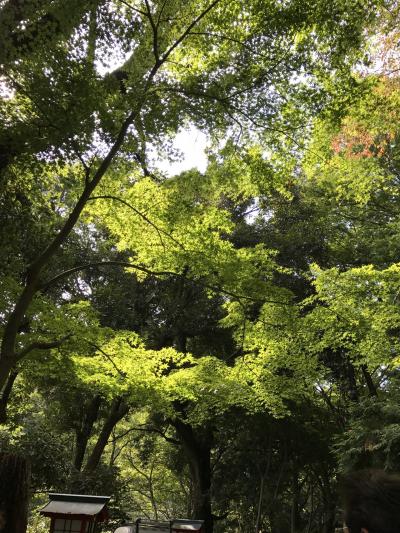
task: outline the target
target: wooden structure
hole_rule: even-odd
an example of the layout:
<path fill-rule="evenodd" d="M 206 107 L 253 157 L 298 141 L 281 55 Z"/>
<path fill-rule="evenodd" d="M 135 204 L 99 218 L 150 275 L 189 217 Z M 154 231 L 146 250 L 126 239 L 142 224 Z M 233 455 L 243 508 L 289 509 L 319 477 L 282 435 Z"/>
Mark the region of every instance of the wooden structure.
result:
<path fill-rule="evenodd" d="M 126 524 L 117 528 L 114 533 L 191 533 L 204 533 L 204 520 L 177 519 L 169 521 L 143 520 L 139 518 L 133 523 Z"/>
<path fill-rule="evenodd" d="M 98 523 L 103 522 L 108 519 L 107 504 L 110 498 L 107 496 L 100 496 L 69 494 L 49 493 L 49 503 L 41 509 L 40 513 L 45 516 L 51 518 L 50 528 L 49 533 L 96 533 Z"/>
<path fill-rule="evenodd" d="M 200 520 L 177 519 L 177 520 L 172 521 L 171 528 L 172 533 L 186 533 L 191 531 L 194 532 L 203 533 L 204 529 L 204 521 Z"/>

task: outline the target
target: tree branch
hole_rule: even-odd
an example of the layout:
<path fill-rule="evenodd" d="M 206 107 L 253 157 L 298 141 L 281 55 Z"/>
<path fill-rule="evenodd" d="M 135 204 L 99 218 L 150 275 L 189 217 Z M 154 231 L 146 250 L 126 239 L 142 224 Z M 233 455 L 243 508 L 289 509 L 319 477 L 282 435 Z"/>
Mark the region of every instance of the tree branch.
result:
<path fill-rule="evenodd" d="M 66 335 L 60 339 L 48 342 L 42 341 L 37 341 L 30 344 L 26 347 L 16 354 L 16 360 L 18 361 L 32 351 L 37 349 L 40 350 L 46 350 L 54 348 L 61 346 L 64 342 L 72 336 L 71 332 L 70 334 Z"/>
<path fill-rule="evenodd" d="M 133 6 L 124 0 L 117 0 L 121 3 L 133 11 L 142 15 L 143 16 L 147 16 L 146 12 L 143 11 Z"/>
<path fill-rule="evenodd" d="M 169 271 L 153 271 L 145 267 L 131 263 L 123 261 L 99 261 L 97 262 L 92 262 L 77 266 L 62 272 L 45 283 L 41 286 L 41 290 L 46 290 L 53 284 L 64 278 L 69 276 L 76 272 L 78 272 L 92 267 L 111 266 L 121 266 L 126 268 L 130 268 L 138 270 L 150 275 L 159 276 L 165 276 L 169 275 L 174 276 L 180 276 L 177 273 Z"/>
<path fill-rule="evenodd" d="M 158 24 L 155 23 L 153 18 L 148 0 L 145 0 L 145 3 L 147 11 L 147 15 L 146 15 L 150 23 L 152 29 L 153 35 L 153 52 L 156 62 L 157 63 L 158 63 L 160 59 L 158 47 Z"/>
<path fill-rule="evenodd" d="M 169 271 L 153 271 L 145 267 L 131 263 L 122 261 L 100 261 L 85 264 L 72 268 L 61 273 L 56 276 L 41 286 L 41 290 L 47 290 L 51 285 L 68 276 L 91 267 L 102 266 L 122 266 L 122 267 L 135 269 L 154 276 L 160 276 L 185 277 L 187 280 L 186 275 L 180 273 Z M 216 293 L 227 295 L 239 301 L 244 300 L 262 303 L 271 303 L 279 305 L 291 305 L 291 302 L 264 298 L 258 298 L 246 295 L 241 295 L 225 289 L 202 281 L 203 280 L 190 279 L 189 281 L 194 284 L 210 290 Z"/>
<path fill-rule="evenodd" d="M 150 225 L 158 232 L 160 239 L 162 246 L 163 242 L 160 234 L 163 234 L 177 244 L 181 249 L 185 250 L 184 246 L 178 241 L 169 233 L 160 228 L 154 223 L 144 214 L 131 204 L 121 198 L 110 195 L 100 195 L 98 196 L 93 196 L 88 199 L 89 200 L 105 199 L 109 199 L 117 201 L 123 204 L 132 210 L 140 217 L 144 220 Z"/>
<path fill-rule="evenodd" d="M 243 41 L 221 34 L 220 34 L 213 32 L 209 32 L 205 31 L 201 32 L 192 31 L 188 34 L 191 35 L 196 35 L 203 36 L 209 38 L 215 38 L 238 44 L 247 50 L 256 55 L 264 56 L 263 55 L 262 53 L 258 51 L 253 49 L 253 48 Z"/>
<path fill-rule="evenodd" d="M 143 425 L 143 427 L 135 427 L 131 429 L 138 431 L 143 431 L 147 432 L 156 433 L 163 437 L 166 441 L 175 445 L 181 444 L 179 443 L 181 442 L 171 437 L 169 437 L 161 430 L 155 427 L 147 426 Z"/>
<path fill-rule="evenodd" d="M 158 29 L 158 27 L 160 23 L 162 14 L 164 10 L 168 0 L 164 0 L 164 1 L 162 5 L 158 15 L 157 20 L 157 21 L 156 25 Z"/>
<path fill-rule="evenodd" d="M 94 343 L 86 339 L 85 340 L 86 342 L 93 347 L 103 355 L 112 365 L 117 372 L 121 377 L 126 378 L 127 374 L 119 369 L 115 363 L 114 362 L 111 356 L 104 351 L 104 350 Z"/>
<path fill-rule="evenodd" d="M 175 42 L 163 55 L 161 59 L 162 63 L 164 63 L 175 49 L 178 47 L 189 34 L 192 29 L 222 0 L 214 0 L 209 6 L 198 15 Z"/>

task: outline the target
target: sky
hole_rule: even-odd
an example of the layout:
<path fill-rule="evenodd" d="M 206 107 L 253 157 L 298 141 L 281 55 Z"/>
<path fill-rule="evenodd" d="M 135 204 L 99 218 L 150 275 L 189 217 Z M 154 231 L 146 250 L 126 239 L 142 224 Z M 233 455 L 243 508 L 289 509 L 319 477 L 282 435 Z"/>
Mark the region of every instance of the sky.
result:
<path fill-rule="evenodd" d="M 205 153 L 207 146 L 208 140 L 206 135 L 195 127 L 192 125 L 187 128 L 180 130 L 176 136 L 173 143 L 174 148 L 180 151 L 182 155 L 181 161 L 171 163 L 166 159 L 159 159 L 155 161 L 155 165 L 169 176 L 175 175 L 185 170 L 196 168 L 201 172 L 205 171 L 207 164 L 207 157 Z"/>
<path fill-rule="evenodd" d="M 173 148 L 182 154 L 180 160 L 172 163 L 166 158 L 159 158 L 154 151 L 150 150 L 148 154 L 154 166 L 170 177 L 180 173 L 180 172 L 196 168 L 201 172 L 205 171 L 207 164 L 207 158 L 205 152 L 208 142 L 207 136 L 193 125 L 189 124 L 186 128 L 182 128 L 177 134 L 173 143 Z M 130 56 L 131 51 L 121 56 L 120 50 L 116 50 L 114 55 L 109 56 L 106 64 L 96 60 L 96 69 L 100 75 L 104 75 L 115 70 L 123 65 Z"/>

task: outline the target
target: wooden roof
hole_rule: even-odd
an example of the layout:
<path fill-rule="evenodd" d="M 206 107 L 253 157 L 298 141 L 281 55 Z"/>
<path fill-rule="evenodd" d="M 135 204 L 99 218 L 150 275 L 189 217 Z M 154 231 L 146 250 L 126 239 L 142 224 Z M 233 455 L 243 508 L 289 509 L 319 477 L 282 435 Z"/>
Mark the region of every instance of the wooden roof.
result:
<path fill-rule="evenodd" d="M 103 516 L 105 512 L 105 507 L 111 497 L 107 496 L 97 496 L 72 494 L 50 493 L 49 496 L 49 503 L 44 506 L 39 512 L 45 516 L 77 516 L 81 517 L 85 516 L 90 517 L 94 517 L 99 515 Z"/>

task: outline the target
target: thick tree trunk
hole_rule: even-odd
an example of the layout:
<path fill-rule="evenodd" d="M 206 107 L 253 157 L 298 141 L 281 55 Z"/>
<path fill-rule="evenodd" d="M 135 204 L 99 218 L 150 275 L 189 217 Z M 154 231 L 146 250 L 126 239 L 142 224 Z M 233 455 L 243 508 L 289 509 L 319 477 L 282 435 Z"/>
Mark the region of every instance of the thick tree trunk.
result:
<path fill-rule="evenodd" d="M 112 405 L 108 416 L 103 425 L 102 429 L 95 445 L 88 459 L 83 473 L 89 474 L 95 471 L 100 462 L 101 457 L 107 444 L 112 431 L 116 425 L 129 411 L 129 407 L 121 397 L 115 399 Z"/>
<path fill-rule="evenodd" d="M 30 469 L 26 459 L 19 456 L 8 454 L 0 454 L 0 533 L 26 533 L 27 525 L 28 502 Z"/>
<path fill-rule="evenodd" d="M 202 433 L 196 431 L 188 424 L 178 421 L 174 421 L 173 424 L 179 437 L 188 460 L 193 485 L 192 502 L 192 519 L 204 520 L 205 526 L 205 533 L 213 533 L 213 518 L 211 504 L 211 481 L 212 477 L 211 470 L 211 458 L 212 436 L 211 431 L 207 430 Z"/>
<path fill-rule="evenodd" d="M 97 419 L 101 402 L 101 397 L 97 394 L 89 403 L 86 407 L 81 425 L 76 431 L 76 441 L 74 463 L 74 467 L 79 471 L 81 470 L 85 454 L 87 447 L 88 441 L 92 433 L 93 427 Z"/>
<path fill-rule="evenodd" d="M 14 383 L 18 375 L 18 370 L 12 370 L 8 378 L 0 398 L 0 424 L 6 423 L 7 419 L 7 408 L 8 404 L 11 394 Z"/>

